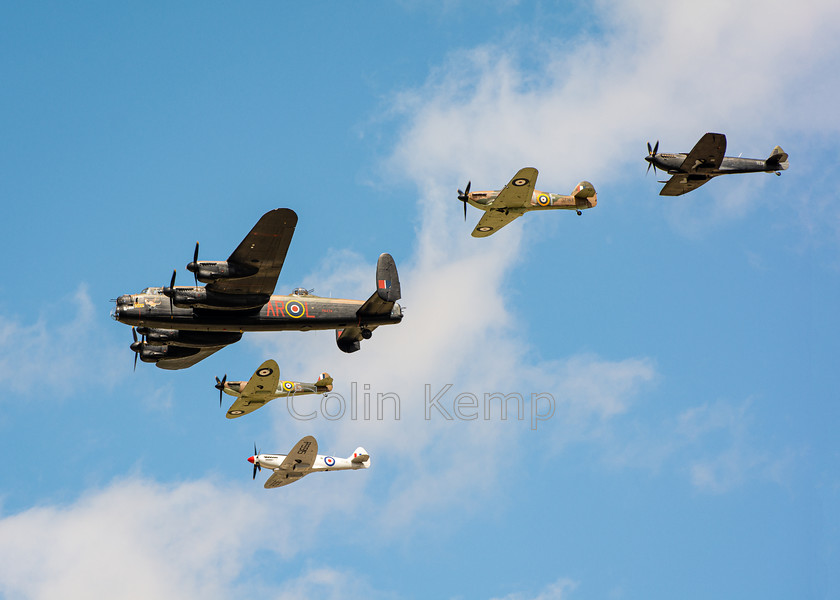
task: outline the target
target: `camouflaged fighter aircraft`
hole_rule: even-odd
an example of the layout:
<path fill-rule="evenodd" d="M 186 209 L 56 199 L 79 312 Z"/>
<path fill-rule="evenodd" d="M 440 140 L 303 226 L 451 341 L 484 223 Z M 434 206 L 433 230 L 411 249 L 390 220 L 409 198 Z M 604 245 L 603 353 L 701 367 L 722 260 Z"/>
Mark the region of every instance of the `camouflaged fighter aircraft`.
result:
<path fill-rule="evenodd" d="M 377 326 L 400 323 L 403 315 L 398 301 L 401 294 L 396 264 L 389 254 L 379 255 L 376 273 L 376 290 L 367 301 L 322 298 L 300 287 L 287 296 L 272 295 L 297 223 L 297 215 L 291 209 L 281 208 L 267 212 L 262 217 L 226 261 L 198 261 L 198 242 L 192 262 L 186 268 L 195 274 L 196 286 L 175 286 L 175 271 L 168 287 L 150 287 L 137 294 L 126 294 L 119 297 L 112 315 L 115 320 L 134 326 L 132 349 L 140 360 L 171 370 L 188 368 L 227 345 L 237 342 L 245 331 L 321 330 L 335 329 L 337 345 L 344 353 L 360 350 L 360 340 L 370 338 Z M 208 285 L 198 287 L 198 280 Z M 144 337 L 137 341 L 137 333 Z"/>
<path fill-rule="evenodd" d="M 248 381 L 228 381 L 225 374 L 221 380 L 217 377 L 215 388 L 219 390 L 220 406 L 222 401 L 222 392 L 237 398 L 225 414 L 228 419 L 236 418 L 251 413 L 276 398 L 312 394 L 325 394 L 333 390 L 333 378 L 327 373 L 321 373 L 316 383 L 308 383 L 280 380 L 278 364 L 273 360 L 268 359 L 259 367 Z"/>
<path fill-rule="evenodd" d="M 716 133 L 706 133 L 688 154 L 679 153 L 675 154 L 658 153 L 659 140 L 654 147 L 647 143 L 648 155 L 644 158 L 648 163 L 646 174 L 653 165 L 655 173 L 657 168 L 673 175 L 669 181 L 659 181 L 666 184 L 659 193 L 663 196 L 678 196 L 696 189 L 714 177 L 727 174 L 762 172 L 775 172 L 776 176 L 781 175 L 780 171 L 788 169 L 788 154 L 784 152 L 780 146 L 776 146 L 767 160 L 724 156 L 726 148 L 726 138 L 724 134 Z"/>
<path fill-rule="evenodd" d="M 486 212 L 472 232 L 472 237 L 487 237 L 528 211 L 558 209 L 574 210 L 581 216 L 581 210 L 593 207 L 598 203 L 595 188 L 587 181 L 581 181 L 569 196 L 536 191 L 535 185 L 539 170 L 527 167 L 520 170 L 502 191 L 482 191 L 470 192 L 470 181 L 464 191 L 458 190 L 458 199 L 464 203 L 464 215 L 466 221 L 467 203 Z"/>
<path fill-rule="evenodd" d="M 364 448 L 360 447 L 348 458 L 337 458 L 332 456 L 318 455 L 318 444 L 313 436 L 306 436 L 298 442 L 288 455 L 276 454 L 260 454 L 254 447 L 254 455 L 246 459 L 253 464 L 253 479 L 255 479 L 257 471 L 263 467 L 272 469 L 273 473 L 264 484 L 264 488 L 269 489 L 279 487 L 290 484 L 304 476 L 317 471 L 351 470 L 366 469 L 370 467 L 370 456 Z"/>

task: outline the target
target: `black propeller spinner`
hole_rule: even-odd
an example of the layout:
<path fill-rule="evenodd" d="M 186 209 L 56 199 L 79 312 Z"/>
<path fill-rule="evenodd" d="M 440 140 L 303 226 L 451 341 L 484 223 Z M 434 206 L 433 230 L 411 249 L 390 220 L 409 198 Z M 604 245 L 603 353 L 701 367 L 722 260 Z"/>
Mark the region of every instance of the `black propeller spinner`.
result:
<path fill-rule="evenodd" d="M 464 191 L 458 190 L 458 199 L 464 203 L 464 216 L 466 222 L 467 214 L 467 205 L 469 197 L 469 193 L 471 184 L 471 181 L 469 181 Z"/>
<path fill-rule="evenodd" d="M 648 163 L 648 167 L 646 171 L 646 176 L 649 171 L 652 165 L 656 176 L 656 166 L 653 161 L 658 151 L 659 142 L 658 139 L 655 145 L 652 148 L 649 142 L 647 143 L 648 155 L 646 159 Z"/>
<path fill-rule="evenodd" d="M 222 404 L 222 395 L 223 391 L 226 381 L 226 373 L 221 380 L 217 376 L 215 377 L 216 383 L 215 388 L 219 390 L 220 396 L 220 408 Z"/>

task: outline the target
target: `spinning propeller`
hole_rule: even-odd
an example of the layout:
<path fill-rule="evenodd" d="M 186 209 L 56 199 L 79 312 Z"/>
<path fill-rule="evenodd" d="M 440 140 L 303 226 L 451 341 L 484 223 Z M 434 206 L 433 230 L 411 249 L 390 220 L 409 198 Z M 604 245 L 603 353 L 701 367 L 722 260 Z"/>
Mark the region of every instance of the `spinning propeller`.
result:
<path fill-rule="evenodd" d="M 253 470 L 252 479 L 255 479 L 257 471 L 260 470 L 261 472 L 261 467 L 259 463 L 259 453 L 257 449 L 256 444 L 254 444 L 254 452 L 253 461 L 252 461 L 254 465 Z"/>
<path fill-rule="evenodd" d="M 175 270 L 174 268 L 169 287 L 163 287 L 162 291 L 164 295 L 170 298 L 170 317 L 172 317 L 174 301 L 175 293 L 175 282 L 177 270 Z"/>
<path fill-rule="evenodd" d="M 134 342 L 130 346 L 131 350 L 135 352 L 134 363 L 134 371 L 136 371 L 136 365 L 139 352 L 141 351 L 145 342 L 145 333 L 142 337 L 142 341 L 138 341 L 137 334 L 135 328 L 136 327 L 132 327 L 132 334 Z"/>
<path fill-rule="evenodd" d="M 469 181 L 464 191 L 458 190 L 458 199 L 464 203 L 464 216 L 466 222 L 467 214 L 467 205 L 469 197 L 469 193 L 471 184 L 471 181 Z"/>
<path fill-rule="evenodd" d="M 226 373 L 221 380 L 217 376 L 215 377 L 216 381 L 216 385 L 214 387 L 219 390 L 220 394 L 220 409 L 222 404 L 222 395 L 223 391 L 226 381 Z"/>
<path fill-rule="evenodd" d="M 649 171 L 652 165 L 656 176 L 656 166 L 653 161 L 653 159 L 657 153 L 659 144 L 658 139 L 655 145 L 652 148 L 649 142 L 647 143 L 648 155 L 646 159 L 648 163 L 648 167 L 646 171 L 646 176 Z"/>
<path fill-rule="evenodd" d="M 187 265 L 187 270 L 188 270 L 194 273 L 195 286 L 198 287 L 197 274 L 199 267 L 198 261 L 199 245 L 198 240 L 195 247 L 193 261 Z"/>

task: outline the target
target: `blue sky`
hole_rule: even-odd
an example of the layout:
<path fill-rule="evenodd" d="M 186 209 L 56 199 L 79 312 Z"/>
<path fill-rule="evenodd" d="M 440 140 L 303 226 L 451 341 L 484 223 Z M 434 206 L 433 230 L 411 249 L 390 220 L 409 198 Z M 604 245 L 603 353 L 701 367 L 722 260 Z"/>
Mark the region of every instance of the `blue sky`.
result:
<path fill-rule="evenodd" d="M 90 597 L 450 598 L 572 600 L 591 598 L 837 597 L 840 553 L 838 408 L 840 199 L 838 195 L 840 10 L 833 2 L 644 3 L 453 2 L 337 3 L 87 4 L 37 3 L 0 7 L 0 177 L 7 276 L 0 281 L 0 371 L 5 387 L 0 430 L 0 596 L 9 598 Z M 304 285 L 325 296 L 365 298 L 372 292 L 376 256 L 390 251 L 400 269 L 406 318 L 400 326 L 381 328 L 353 356 L 340 353 L 330 332 L 253 334 L 186 371 L 168 372 L 141 363 L 133 373 L 130 329 L 109 319 L 110 298 L 167 282 L 174 267 L 184 285 L 196 239 L 203 259 L 225 259 L 263 212 L 278 207 L 294 208 L 300 220 L 276 291 Z M 228 422 L 218 406 L 213 376 L 245 379 L 266 358 L 276 358 L 285 377 L 306 381 L 327 370 L 347 401 L 352 388 L 400 396 L 400 418 L 328 420 L 315 397 L 295 406 L 320 413 L 313 421 L 296 421 L 280 400 L 245 418 Z M 721 178 L 681 198 L 663 198 L 643 159 L 647 140 L 671 151 L 687 151 L 707 130 L 727 133 L 729 154 L 763 158 L 779 143 L 790 155 L 790 169 L 779 178 L 762 174 Z M 599 204 L 579 217 L 572 213 L 528 214 L 489 239 L 470 238 L 479 211 L 463 219 L 456 188 L 500 189 L 522 165 L 540 169 L 539 189 L 567 193 L 584 178 L 598 189 Z M 373 456 L 370 471 L 317 475 L 271 492 L 249 478 L 252 447 L 283 453 L 307 433 L 315 435 L 322 451 L 345 456 L 362 444 Z M 522 394 L 527 418 L 501 420 L 497 401 L 489 419 L 424 418 L 427 387 L 433 397 L 449 384 L 442 403 L 450 409 L 457 394 Z M 553 416 L 530 427 L 531 395 L 547 393 L 555 400 Z"/>

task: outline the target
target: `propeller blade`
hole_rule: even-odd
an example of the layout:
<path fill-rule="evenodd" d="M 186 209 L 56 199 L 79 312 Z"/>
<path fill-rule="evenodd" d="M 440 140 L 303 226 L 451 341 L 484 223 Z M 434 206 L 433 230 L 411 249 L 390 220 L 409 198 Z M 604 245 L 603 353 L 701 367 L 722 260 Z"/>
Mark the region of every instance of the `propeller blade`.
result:
<path fill-rule="evenodd" d="M 220 408 L 222 404 L 222 393 L 225 385 L 226 379 L 226 373 L 220 381 L 218 377 L 215 378 L 217 383 L 216 383 L 215 387 L 219 390 L 220 394 Z"/>
<path fill-rule="evenodd" d="M 655 145 L 653 151 L 653 153 L 655 156 L 658 152 L 659 141 L 658 139 Z"/>
<path fill-rule="evenodd" d="M 134 350 L 135 346 L 136 345 L 138 341 L 136 332 L 135 327 L 132 327 L 132 332 L 133 342 L 134 342 L 131 346 L 132 350 Z M 136 371 L 137 358 L 139 353 L 135 351 L 133 370 L 135 373 Z"/>
<path fill-rule="evenodd" d="M 648 166 L 646 170 L 646 176 L 649 172 L 651 167 L 652 162 L 648 162 Z"/>
<path fill-rule="evenodd" d="M 458 199 L 464 203 L 464 217 L 466 222 L 467 214 L 467 207 L 469 192 L 471 185 L 471 181 L 469 181 L 464 191 L 458 190 Z"/>
<path fill-rule="evenodd" d="M 647 143 L 648 155 L 652 155 L 653 153 L 653 151 L 650 143 L 648 141 Z"/>
<path fill-rule="evenodd" d="M 199 244 L 198 240 L 196 243 L 193 260 L 194 270 L 193 269 L 195 284 L 195 286 L 198 287 L 197 280 L 198 262 Z"/>

